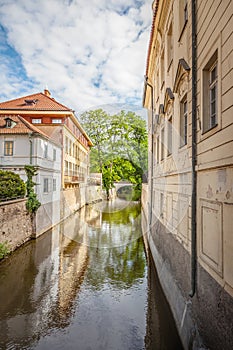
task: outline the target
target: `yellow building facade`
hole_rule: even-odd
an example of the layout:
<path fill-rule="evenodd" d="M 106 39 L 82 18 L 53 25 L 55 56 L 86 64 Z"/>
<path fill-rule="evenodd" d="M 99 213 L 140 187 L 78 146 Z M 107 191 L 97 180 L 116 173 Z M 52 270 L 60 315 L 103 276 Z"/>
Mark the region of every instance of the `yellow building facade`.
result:
<path fill-rule="evenodd" d="M 143 100 L 143 105 L 148 109 L 149 143 L 149 175 L 147 200 L 148 206 L 144 203 L 148 221 L 147 235 L 163 286 L 168 292 L 169 299 L 185 349 L 192 342 L 193 349 L 197 345 L 217 349 L 233 349 L 232 321 L 233 314 L 233 144 L 233 2 L 229 0 L 209 0 L 203 1 L 179 0 L 155 0 L 152 5 L 153 17 L 147 59 Z M 169 290 L 171 286 L 169 280 L 170 276 L 174 283 L 174 291 Z M 160 270 L 160 266 L 164 267 L 165 275 Z M 192 333 L 195 328 L 195 337 Z"/>

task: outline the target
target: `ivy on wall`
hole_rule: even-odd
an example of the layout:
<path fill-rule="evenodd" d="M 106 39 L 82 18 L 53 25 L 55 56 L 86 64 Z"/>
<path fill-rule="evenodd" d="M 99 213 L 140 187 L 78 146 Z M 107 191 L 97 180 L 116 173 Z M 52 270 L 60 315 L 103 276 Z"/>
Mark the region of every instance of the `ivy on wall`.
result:
<path fill-rule="evenodd" d="M 40 206 L 42 204 L 38 201 L 37 196 L 34 190 L 35 183 L 33 180 L 33 176 L 37 176 L 37 172 L 36 167 L 29 165 L 28 165 L 24 167 L 26 172 L 27 178 L 26 184 L 27 194 L 28 199 L 26 203 L 26 207 L 27 209 L 30 213 L 35 213 L 38 209 Z"/>

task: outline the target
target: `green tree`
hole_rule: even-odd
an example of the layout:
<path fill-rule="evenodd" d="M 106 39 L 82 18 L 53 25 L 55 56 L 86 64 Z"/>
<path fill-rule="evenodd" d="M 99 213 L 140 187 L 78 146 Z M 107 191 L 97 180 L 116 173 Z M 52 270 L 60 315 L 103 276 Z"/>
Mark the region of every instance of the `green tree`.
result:
<path fill-rule="evenodd" d="M 102 172 L 103 178 L 103 186 L 106 190 L 108 198 L 109 196 L 109 190 L 113 187 L 114 181 L 118 181 L 122 179 L 126 179 L 135 184 L 134 189 L 134 197 L 139 199 L 140 195 L 142 178 L 143 172 L 147 170 L 147 144 L 148 146 L 146 123 L 141 117 L 132 112 L 128 112 L 122 111 L 115 115 L 111 116 L 102 110 L 98 110 L 86 112 L 80 117 L 84 127 L 94 144 L 91 153 L 91 171 L 96 172 Z"/>
<path fill-rule="evenodd" d="M 108 141 L 109 136 L 108 131 L 109 126 L 110 122 L 110 116 L 106 112 L 101 109 L 91 110 L 86 112 L 81 115 L 81 120 L 84 127 L 94 144 L 94 146 L 91 151 L 90 159 L 91 163 L 91 172 L 101 172 L 103 164 L 106 159 L 106 148 Z"/>
<path fill-rule="evenodd" d="M 11 199 L 20 197 L 24 197 L 26 189 L 25 184 L 18 174 L 15 173 L 10 171 L 6 171 L 0 170 L 0 199 Z"/>

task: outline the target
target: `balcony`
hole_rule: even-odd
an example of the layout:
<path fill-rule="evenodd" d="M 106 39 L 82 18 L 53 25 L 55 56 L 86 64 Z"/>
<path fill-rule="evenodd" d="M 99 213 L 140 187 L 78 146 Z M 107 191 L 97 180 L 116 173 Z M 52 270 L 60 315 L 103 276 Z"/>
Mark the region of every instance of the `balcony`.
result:
<path fill-rule="evenodd" d="M 64 183 L 72 183 L 70 184 L 80 183 L 85 181 L 85 178 L 83 174 L 78 174 L 74 172 L 70 171 L 69 172 L 65 172 L 64 177 Z"/>

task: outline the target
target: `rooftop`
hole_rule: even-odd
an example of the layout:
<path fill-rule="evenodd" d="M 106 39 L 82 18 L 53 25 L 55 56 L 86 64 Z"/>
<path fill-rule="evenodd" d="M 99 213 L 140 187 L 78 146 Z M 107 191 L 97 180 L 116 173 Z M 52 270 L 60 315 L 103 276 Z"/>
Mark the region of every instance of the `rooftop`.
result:
<path fill-rule="evenodd" d="M 0 103 L 0 111 L 3 110 L 14 110 L 31 111 L 29 110 L 36 111 L 67 111 L 72 112 L 72 110 L 64 105 L 58 102 L 53 98 L 51 96 L 48 90 L 45 90 L 44 93 L 37 93 L 30 95 L 21 97 L 16 99 L 3 102 Z"/>

